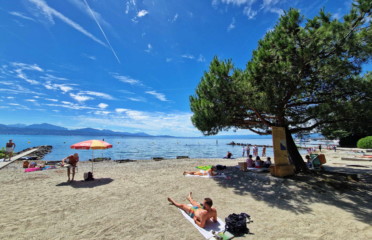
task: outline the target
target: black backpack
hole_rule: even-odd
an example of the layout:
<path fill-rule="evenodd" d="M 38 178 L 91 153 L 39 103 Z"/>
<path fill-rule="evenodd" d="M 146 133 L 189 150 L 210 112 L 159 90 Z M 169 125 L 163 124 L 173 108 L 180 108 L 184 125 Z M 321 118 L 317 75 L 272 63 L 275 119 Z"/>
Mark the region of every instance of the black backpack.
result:
<path fill-rule="evenodd" d="M 250 217 L 248 214 L 244 213 L 237 214 L 233 213 L 234 214 L 230 214 L 226 219 L 225 217 L 225 231 L 227 231 L 229 232 L 235 236 L 242 236 L 249 233 L 249 229 L 247 227 L 247 222 L 250 222 Z"/>
<path fill-rule="evenodd" d="M 94 180 L 93 173 L 91 172 L 87 172 L 89 173 L 84 173 L 84 180 L 87 181 L 93 181 Z"/>

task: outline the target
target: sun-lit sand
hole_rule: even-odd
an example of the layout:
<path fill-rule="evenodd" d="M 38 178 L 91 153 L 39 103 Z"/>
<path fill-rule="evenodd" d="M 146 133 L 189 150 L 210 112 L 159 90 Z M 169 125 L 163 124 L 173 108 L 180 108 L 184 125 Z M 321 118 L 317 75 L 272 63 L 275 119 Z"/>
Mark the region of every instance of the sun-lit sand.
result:
<path fill-rule="evenodd" d="M 351 180 L 344 184 L 340 184 L 330 179 L 313 178 L 309 180 L 306 176 L 299 176 L 295 179 L 285 179 L 275 178 L 266 173 L 241 172 L 236 166 L 241 159 L 175 159 L 159 161 L 141 161 L 125 163 L 104 162 L 94 163 L 94 176 L 97 180 L 90 182 L 82 182 L 83 174 L 91 169 L 91 162 L 80 163 L 76 177 L 77 182 L 67 184 L 66 168 L 36 172 L 24 173 L 20 162 L 13 163 L 0 171 L 0 239 L 203 239 L 202 235 L 188 222 L 174 206 L 168 205 L 167 196 L 184 203 L 188 194 L 192 190 L 195 199 L 201 201 L 205 197 L 211 197 L 218 212 L 219 217 L 223 219 L 232 213 L 246 212 L 252 216 L 254 222 L 248 225 L 252 233 L 241 239 L 372 239 L 372 184 L 357 182 Z M 197 165 L 220 164 L 229 166 L 225 172 L 229 179 L 218 178 L 210 179 L 182 176 L 183 170 L 194 170 Z M 330 151 L 326 155 L 329 166 L 347 170 L 347 165 L 364 165 L 372 167 L 372 162 L 352 162 L 340 160 L 341 155 L 357 153 L 340 152 L 334 153 Z M 365 174 L 371 175 L 371 168 L 360 167 Z"/>

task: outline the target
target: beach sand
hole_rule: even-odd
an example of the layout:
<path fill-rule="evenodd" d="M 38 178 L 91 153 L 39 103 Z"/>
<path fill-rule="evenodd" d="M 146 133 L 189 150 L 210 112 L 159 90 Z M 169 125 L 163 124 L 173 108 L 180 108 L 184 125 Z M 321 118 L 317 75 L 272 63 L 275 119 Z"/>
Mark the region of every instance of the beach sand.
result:
<path fill-rule="evenodd" d="M 13 163 L 0 171 L 0 239 L 203 239 L 202 235 L 186 220 L 176 208 L 168 203 L 167 198 L 169 196 L 180 202 L 187 202 L 186 198 L 189 192 L 193 192 L 193 197 L 200 202 L 205 197 L 212 198 L 221 220 L 233 213 L 247 212 L 255 221 L 248 226 L 252 234 L 237 239 L 372 239 L 372 184 L 352 181 L 340 184 L 332 179 L 299 175 L 293 179 L 274 178 L 267 173 L 242 172 L 236 167 L 242 159 L 184 159 L 156 161 L 140 161 L 125 163 L 103 162 L 94 163 L 94 173 L 95 181 L 83 182 L 83 173 L 91 170 L 91 162 L 80 162 L 75 183 L 67 183 L 66 168 L 27 173 L 23 173 L 21 161 Z M 183 170 L 194 170 L 196 165 L 219 164 L 229 166 L 224 172 L 230 179 L 218 178 L 211 179 L 182 176 Z M 372 162 L 358 162 L 340 161 L 341 156 L 354 153 L 328 151 L 326 155 L 329 167 L 344 169 L 349 169 L 348 164 L 372 166 Z M 371 168 L 360 168 L 355 170 L 371 176 Z"/>

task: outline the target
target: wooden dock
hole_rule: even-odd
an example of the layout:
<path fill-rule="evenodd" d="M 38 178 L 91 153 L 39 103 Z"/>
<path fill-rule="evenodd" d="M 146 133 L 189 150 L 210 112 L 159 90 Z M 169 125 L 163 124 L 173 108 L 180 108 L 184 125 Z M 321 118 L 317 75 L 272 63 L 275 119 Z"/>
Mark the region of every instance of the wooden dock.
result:
<path fill-rule="evenodd" d="M 12 163 L 17 160 L 34 152 L 38 150 L 40 148 L 33 148 L 35 149 L 31 149 L 20 154 L 16 155 L 11 158 L 11 161 L 4 162 L 0 162 L 0 169 L 1 169 Z"/>

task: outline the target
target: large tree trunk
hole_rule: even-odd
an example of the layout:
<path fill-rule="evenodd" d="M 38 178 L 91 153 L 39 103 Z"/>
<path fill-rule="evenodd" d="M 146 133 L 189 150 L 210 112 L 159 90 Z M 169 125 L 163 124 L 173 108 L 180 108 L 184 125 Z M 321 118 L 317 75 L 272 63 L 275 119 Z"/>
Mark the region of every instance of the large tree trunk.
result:
<path fill-rule="evenodd" d="M 299 152 L 297 147 L 289 130 L 287 126 L 285 129 L 288 153 L 290 160 L 295 166 L 296 170 L 296 172 L 307 172 L 308 170 L 308 168 L 306 164 L 303 160 L 302 157 Z"/>

